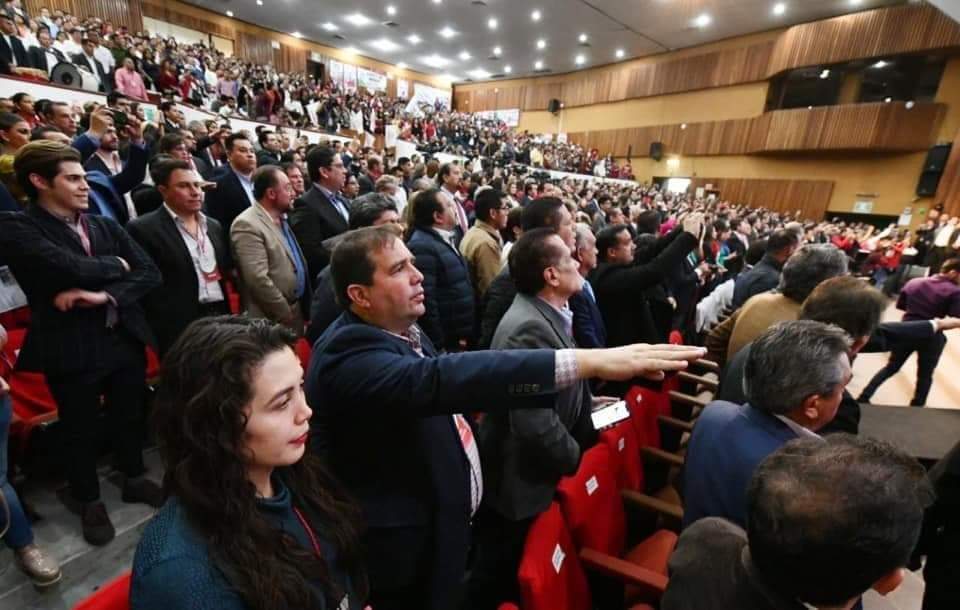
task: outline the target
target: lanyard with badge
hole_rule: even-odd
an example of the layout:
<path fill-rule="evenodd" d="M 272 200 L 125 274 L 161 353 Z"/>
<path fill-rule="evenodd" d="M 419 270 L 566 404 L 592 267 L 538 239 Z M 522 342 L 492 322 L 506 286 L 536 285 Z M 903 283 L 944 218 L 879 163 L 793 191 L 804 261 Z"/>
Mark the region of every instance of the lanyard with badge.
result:
<path fill-rule="evenodd" d="M 211 257 L 212 265 L 209 269 L 205 269 L 203 261 L 206 253 L 207 241 L 205 232 L 198 222 L 197 236 L 194 238 L 182 224 L 178 224 L 181 230 L 196 242 L 199 255 L 199 259 L 190 252 L 191 257 L 204 280 L 209 283 L 221 281 L 222 277 L 218 267 L 215 255 Z"/>

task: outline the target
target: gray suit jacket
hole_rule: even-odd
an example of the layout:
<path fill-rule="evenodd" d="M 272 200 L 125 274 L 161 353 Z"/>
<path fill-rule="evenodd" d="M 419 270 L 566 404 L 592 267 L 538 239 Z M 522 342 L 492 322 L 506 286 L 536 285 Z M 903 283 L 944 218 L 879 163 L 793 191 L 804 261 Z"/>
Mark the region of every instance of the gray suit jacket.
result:
<path fill-rule="evenodd" d="M 592 395 L 586 381 L 582 381 L 557 393 L 554 409 L 525 409 L 487 414 L 481 422 L 478 436 L 479 446 L 484 467 L 484 502 L 507 519 L 519 520 L 535 516 L 549 506 L 559 479 L 576 471 L 581 453 L 597 441 L 590 417 Z M 548 304 L 539 298 L 518 294 L 497 328 L 492 342 L 491 349 L 576 348 L 573 339 L 566 335 L 562 316 Z"/>

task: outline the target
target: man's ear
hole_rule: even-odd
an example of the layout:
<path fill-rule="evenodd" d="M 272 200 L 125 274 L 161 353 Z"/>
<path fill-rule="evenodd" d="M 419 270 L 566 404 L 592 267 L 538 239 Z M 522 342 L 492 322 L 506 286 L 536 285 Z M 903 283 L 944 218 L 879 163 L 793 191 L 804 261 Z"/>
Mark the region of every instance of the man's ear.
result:
<path fill-rule="evenodd" d="M 872 589 L 881 595 L 885 596 L 897 589 L 904 580 L 904 568 L 897 568 L 886 574 L 879 579 L 872 585 Z"/>
<path fill-rule="evenodd" d="M 368 292 L 368 287 L 358 284 L 350 284 L 347 289 L 347 295 L 351 302 L 361 308 L 365 309 L 369 308 L 371 304 Z"/>

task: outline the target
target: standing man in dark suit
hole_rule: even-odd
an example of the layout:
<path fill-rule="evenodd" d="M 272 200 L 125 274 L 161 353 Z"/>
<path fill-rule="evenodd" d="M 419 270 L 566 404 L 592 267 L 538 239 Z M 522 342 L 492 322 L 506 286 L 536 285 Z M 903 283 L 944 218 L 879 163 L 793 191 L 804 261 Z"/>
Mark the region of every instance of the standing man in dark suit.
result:
<path fill-rule="evenodd" d="M 303 196 L 295 201 L 294 208 L 290 215 L 290 224 L 307 261 L 310 277 L 312 281 L 327 266 L 330 254 L 323 245 L 323 241 L 347 231 L 349 218 L 349 205 L 340 193 L 346 177 L 346 169 L 340 156 L 327 146 L 317 146 L 307 154 L 308 175 L 313 185 Z"/>
<path fill-rule="evenodd" d="M 455 236 L 457 247 L 469 228 L 468 218 L 460 199 L 459 190 L 463 169 L 458 163 L 445 163 L 441 167 L 437 176 L 438 184 L 439 188 L 449 195 L 454 201 L 456 208 L 456 224 L 454 228 Z"/>
<path fill-rule="evenodd" d="M 610 350 L 516 350 L 440 355 L 415 324 L 424 311 L 422 279 L 410 253 L 396 233 L 388 227 L 368 227 L 347 233 L 335 249 L 330 266 L 337 297 L 347 310 L 316 342 L 306 379 L 306 394 L 313 411 L 311 448 L 321 454 L 344 485 L 360 503 L 367 528 L 364 541 L 371 586 L 371 606 L 380 610 L 418 609 L 443 610 L 456 607 L 470 543 L 470 521 L 483 496 L 483 477 L 473 429 L 461 412 L 475 410 L 507 410 L 521 408 L 553 408 L 556 392 L 591 377 L 628 379 L 636 375 L 662 375 L 661 371 L 685 368 L 685 361 L 703 356 L 703 349 L 675 346 L 631 346 Z"/>
<path fill-rule="evenodd" d="M 17 29 L 12 14 L 4 11 L 0 11 L 0 59 L 2 59 L 12 66 L 22 67 L 26 68 L 33 67 L 31 63 L 23 43 L 18 36 Z"/>
<path fill-rule="evenodd" d="M 579 223 L 575 226 L 576 240 L 576 247 L 573 255 L 580 265 L 578 269 L 583 281 L 582 289 L 570 297 L 569 302 L 570 309 L 573 313 L 573 333 L 578 346 L 585 348 L 599 348 L 606 347 L 606 331 L 602 315 L 596 302 L 596 297 L 592 287 L 587 278 L 597 265 L 597 257 L 596 238 L 588 224 Z"/>
<path fill-rule="evenodd" d="M 152 335 L 137 301 L 162 282 L 158 270 L 145 252 L 112 219 L 85 214 L 90 200 L 79 154 L 65 144 L 39 140 L 25 145 L 18 153 L 14 170 L 31 203 L 25 212 L 0 214 L 0 259 L 7 261 L 27 296 L 32 313 L 31 326 L 16 364 L 20 369 L 44 373 L 57 407 L 64 438 L 62 447 L 69 487 L 66 504 L 81 515 L 84 538 L 93 545 L 103 545 L 114 537 L 114 529 L 100 496 L 97 466 L 101 397 L 105 397 L 106 422 L 121 472 L 126 476 L 121 498 L 126 502 L 140 502 L 159 507 L 163 500 L 159 487 L 144 477 L 142 419 L 145 382 L 145 345 L 152 342 Z"/>
<path fill-rule="evenodd" d="M 107 93 L 111 93 L 113 89 L 113 83 L 107 72 L 99 61 L 95 58 L 94 53 L 96 45 L 90 38 L 82 38 L 82 46 L 83 52 L 76 54 L 72 57 L 74 64 L 80 67 L 88 69 L 98 80 L 98 88 L 100 92 Z"/>
<path fill-rule="evenodd" d="M 206 195 L 205 206 L 206 213 L 218 221 L 224 231 L 228 233 L 234 219 L 242 212 L 254 203 L 252 175 L 257 166 L 252 143 L 244 134 L 238 132 L 230 135 L 225 140 L 229 170 L 216 180 L 216 188 Z"/>
<path fill-rule="evenodd" d="M 260 146 L 260 150 L 257 154 L 257 166 L 261 167 L 265 165 L 275 165 L 279 166 L 281 162 L 281 143 L 278 134 L 272 131 L 266 130 L 261 130 L 258 134 L 258 142 Z"/>
<path fill-rule="evenodd" d="M 795 231 L 782 229 L 775 232 L 768 238 L 764 255 L 760 262 L 751 269 L 738 275 L 735 281 L 734 295 L 731 307 L 737 310 L 753 296 L 775 289 L 779 285 L 781 272 L 785 263 L 799 246 L 799 239 Z"/>
<path fill-rule="evenodd" d="M 481 422 L 478 438 L 484 471 L 485 499 L 477 520 L 475 561 L 466 598 L 473 609 L 491 609 L 504 600 L 519 600 L 516 577 L 528 529 L 534 518 L 549 506 L 560 478 L 576 471 L 582 453 L 596 443 L 596 432 L 591 423 L 592 397 L 588 382 L 581 381 L 556 393 L 554 409 L 529 409 L 489 413 Z M 569 298 L 581 290 L 583 279 L 569 249 L 553 230 L 543 228 L 525 232 L 510 251 L 510 270 L 518 290 L 514 302 L 501 321 L 493 338 L 491 349 L 570 349 L 578 347 L 573 338 L 573 315 L 568 306 Z"/>
<path fill-rule="evenodd" d="M 780 323 L 770 328 L 754 341 L 745 367 L 744 380 L 748 402 L 742 405 L 718 401 L 708 404 L 698 419 L 689 443 L 683 476 L 684 528 L 703 517 L 721 517 L 745 527 L 745 499 L 748 482 L 760 461 L 788 441 L 798 437 L 813 436 L 834 418 L 851 375 L 849 356 L 851 341 L 845 332 L 834 326 L 812 321 L 797 320 Z"/>
<path fill-rule="evenodd" d="M 158 353 L 162 357 L 187 326 L 197 318 L 228 314 L 225 281 L 231 270 L 230 253 L 226 236 L 219 223 L 201 212 L 203 200 L 202 179 L 184 160 L 170 158 L 155 161 L 151 169 L 151 176 L 164 202 L 161 207 L 129 223 L 126 229 L 152 258 L 162 273 L 163 283 L 143 299 L 148 321 L 158 340 Z"/>

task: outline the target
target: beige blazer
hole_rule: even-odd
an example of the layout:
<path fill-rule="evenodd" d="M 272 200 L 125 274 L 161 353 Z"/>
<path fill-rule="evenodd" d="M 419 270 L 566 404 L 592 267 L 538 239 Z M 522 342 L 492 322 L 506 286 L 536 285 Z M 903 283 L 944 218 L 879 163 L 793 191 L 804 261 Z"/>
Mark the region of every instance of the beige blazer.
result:
<path fill-rule="evenodd" d="M 254 204 L 236 217 L 230 229 L 230 241 L 239 278 L 239 292 L 243 309 L 251 316 L 265 318 L 288 325 L 298 333 L 303 333 L 304 325 L 302 309 L 296 297 L 296 270 L 294 261 L 287 248 L 280 228 L 260 205 Z M 302 261 L 302 253 L 297 245 Z"/>

